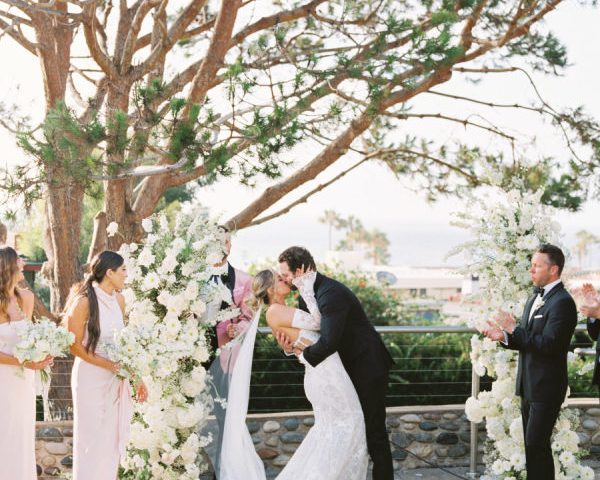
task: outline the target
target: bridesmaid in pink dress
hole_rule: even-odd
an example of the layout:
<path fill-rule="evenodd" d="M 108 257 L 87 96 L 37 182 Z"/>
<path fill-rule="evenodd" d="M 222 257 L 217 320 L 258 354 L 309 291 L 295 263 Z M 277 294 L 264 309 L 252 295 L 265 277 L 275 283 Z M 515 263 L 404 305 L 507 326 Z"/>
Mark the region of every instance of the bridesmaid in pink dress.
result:
<path fill-rule="evenodd" d="M 35 453 L 35 404 L 36 396 L 33 370 L 43 368 L 51 364 L 53 358 L 49 357 L 41 362 L 25 362 L 22 366 L 13 355 L 15 345 L 20 341 L 19 333 L 33 315 L 34 297 L 30 291 L 17 288 L 17 284 L 22 278 L 23 261 L 19 258 L 15 250 L 9 247 L 0 248 L 0 384 L 2 391 L 0 395 L 0 423 L 2 430 L 0 437 L 0 464 L 2 469 L 0 478 L 8 480 L 37 480 Z"/>
<path fill-rule="evenodd" d="M 72 371 L 71 384 L 73 396 L 74 418 L 73 480 L 116 480 L 120 458 L 124 455 L 129 435 L 129 428 L 133 413 L 133 406 L 129 382 L 118 377 L 119 365 L 107 358 L 106 346 L 114 342 L 114 335 L 124 327 L 125 298 L 117 291 L 123 289 L 127 274 L 123 258 L 115 252 L 105 251 L 95 257 L 91 264 L 91 272 L 83 283 L 73 291 L 67 306 L 66 320 L 70 331 L 74 333 L 76 338 L 70 352 L 76 357 Z M 136 385 L 137 400 L 143 402 L 148 397 L 145 385 L 141 382 Z"/>

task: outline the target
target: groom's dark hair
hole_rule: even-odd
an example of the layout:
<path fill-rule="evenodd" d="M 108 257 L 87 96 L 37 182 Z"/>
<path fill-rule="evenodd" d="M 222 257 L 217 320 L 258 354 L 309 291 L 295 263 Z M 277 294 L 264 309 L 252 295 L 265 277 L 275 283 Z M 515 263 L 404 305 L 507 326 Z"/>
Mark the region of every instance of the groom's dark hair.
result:
<path fill-rule="evenodd" d="M 297 246 L 293 246 L 288 248 L 279 255 L 278 260 L 281 263 L 286 262 L 291 271 L 294 272 L 299 268 L 304 267 L 305 270 L 310 269 L 316 271 L 316 267 L 314 259 L 308 250 L 302 247 Z"/>
<path fill-rule="evenodd" d="M 546 254 L 549 260 L 551 265 L 555 265 L 558 266 L 558 271 L 559 277 L 561 274 L 564 267 L 565 262 L 565 258 L 564 254 L 560 248 L 554 245 L 550 244 L 542 244 L 537 250 L 538 253 Z"/>

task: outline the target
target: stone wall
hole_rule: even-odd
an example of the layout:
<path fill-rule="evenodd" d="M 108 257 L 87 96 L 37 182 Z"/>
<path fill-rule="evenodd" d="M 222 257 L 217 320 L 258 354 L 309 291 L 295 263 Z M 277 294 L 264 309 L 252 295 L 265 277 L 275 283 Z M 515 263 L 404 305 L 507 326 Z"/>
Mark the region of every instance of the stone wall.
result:
<path fill-rule="evenodd" d="M 468 466 L 470 446 L 470 422 L 465 418 L 463 405 L 420 407 L 397 407 L 388 409 L 387 423 L 390 437 L 395 470 L 401 470 L 427 466 L 427 464 L 407 452 L 407 450 L 432 463 L 444 466 Z M 283 468 L 305 436 L 314 421 L 311 411 L 291 414 L 249 415 L 247 423 L 258 453 L 265 463 L 268 478 L 274 478 Z M 480 426 L 479 438 L 483 441 L 485 437 L 484 427 Z"/>
<path fill-rule="evenodd" d="M 65 474 L 70 474 L 72 465 L 72 449 L 73 445 L 72 438 L 73 435 L 72 422 L 37 422 L 36 427 L 36 455 L 38 478 L 48 479 L 65 478 Z"/>
<path fill-rule="evenodd" d="M 428 462 L 442 466 L 469 466 L 470 424 L 464 414 L 464 405 L 446 405 L 448 406 L 394 407 L 388 409 L 387 423 L 390 435 L 395 471 L 428 466 L 425 462 L 407 452 L 412 452 Z M 297 448 L 314 422 L 312 412 L 296 412 L 263 415 L 253 414 L 248 416 L 247 424 L 258 453 L 265 463 L 268 478 L 273 478 L 280 472 Z M 36 437 L 36 455 L 40 477 L 49 480 L 70 475 L 72 460 L 72 422 L 38 422 Z M 581 416 L 581 424 L 578 431 L 582 448 L 588 450 L 592 458 L 600 459 L 600 405 L 597 399 L 570 401 L 570 407 L 579 409 Z M 485 426 L 481 423 L 478 427 L 478 460 L 482 462 L 483 445 L 485 440 Z"/>

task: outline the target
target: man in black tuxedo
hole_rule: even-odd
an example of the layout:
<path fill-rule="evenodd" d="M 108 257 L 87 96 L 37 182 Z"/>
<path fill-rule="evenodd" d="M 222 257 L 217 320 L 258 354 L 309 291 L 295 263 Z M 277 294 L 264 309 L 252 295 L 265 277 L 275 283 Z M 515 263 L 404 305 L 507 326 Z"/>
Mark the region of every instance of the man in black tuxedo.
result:
<path fill-rule="evenodd" d="M 292 286 L 296 278 L 309 275 L 314 284 L 307 288 L 305 281 L 298 306 L 305 311 L 310 311 L 306 303 L 317 308 L 321 314 L 320 340 L 302 350 L 295 350 L 297 355 L 314 367 L 334 353 L 338 352 L 342 362 L 357 392 L 365 418 L 366 433 L 368 450 L 373 464 L 373 480 L 393 480 L 393 466 L 386 424 L 385 398 L 388 382 L 389 370 L 393 361 L 380 336 L 367 318 L 360 302 L 351 290 L 342 284 L 317 272 L 313 256 L 303 247 L 290 247 L 279 256 L 280 273 Z M 279 335 L 278 340 L 284 350 L 288 351 L 293 347 L 284 335 Z"/>
<path fill-rule="evenodd" d="M 519 351 L 516 392 L 521 398 L 521 408 L 525 442 L 525 448 L 528 480 L 554 480 L 554 465 L 551 447 L 551 435 L 565 397 L 568 385 L 567 370 L 567 354 L 577 322 L 577 310 L 574 300 L 566 290 L 560 278 L 565 262 L 564 254 L 558 247 L 546 244 L 541 246 L 532 257 L 530 272 L 533 283 L 537 287 L 527 302 L 521 319 L 518 325 L 512 315 L 502 312 L 496 317 L 497 325 L 490 323 L 490 328 L 484 332 L 490 339 L 499 341 L 507 348 Z"/>

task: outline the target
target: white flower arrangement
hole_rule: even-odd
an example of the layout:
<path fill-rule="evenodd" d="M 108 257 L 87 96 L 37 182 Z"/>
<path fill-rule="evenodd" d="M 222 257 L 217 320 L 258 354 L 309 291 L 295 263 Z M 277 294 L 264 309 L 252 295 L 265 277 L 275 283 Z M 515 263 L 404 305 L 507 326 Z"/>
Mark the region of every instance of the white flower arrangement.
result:
<path fill-rule="evenodd" d="M 559 225 L 552 220 L 553 210 L 540 204 L 543 192 L 527 193 L 517 187 L 507 192 L 498 187 L 490 187 L 487 197 L 478 199 L 472 196 L 465 211 L 457 214 L 458 220 L 454 224 L 469 230 L 475 239 L 457 248 L 450 254 L 463 253 L 469 262 L 465 273 L 476 274 L 485 287 L 469 299 L 478 305 L 478 313 L 466 322 L 470 326 L 479 329 L 485 328 L 487 320 L 500 309 L 519 317 L 532 287 L 528 271 L 531 252 L 542 242 L 559 243 Z M 465 412 L 469 420 L 479 423 L 485 419 L 489 445 L 486 451 L 487 472 L 481 480 L 523 480 L 526 476 L 523 432 L 520 409 L 520 400 L 515 394 L 517 352 L 502 349 L 496 342 L 476 335 L 471 338 L 471 360 L 476 373 L 481 376 L 485 374 L 496 378 L 490 390 L 468 399 L 465 405 Z M 557 479 L 594 479 L 594 471 L 578 462 L 579 439 L 575 431 L 579 422 L 577 412 L 563 408 L 557 421 L 552 442 Z"/>
<path fill-rule="evenodd" d="M 73 344 L 75 338 L 74 334 L 46 318 L 43 318 L 34 322 L 26 320 L 25 328 L 19 330 L 19 334 L 20 340 L 15 347 L 14 351 L 14 355 L 21 364 L 28 361 L 37 362 L 44 360 L 47 356 L 58 357 L 66 357 L 69 351 L 69 347 Z M 40 372 L 42 379 L 45 383 L 49 382 L 50 376 L 50 366 Z"/>
<path fill-rule="evenodd" d="M 140 245 L 123 245 L 119 252 L 125 259 L 131 282 L 124 292 L 128 310 L 128 325 L 115 337 L 116 346 L 110 353 L 112 359 L 120 363 L 130 375 L 142 377 L 148 389 L 148 402 L 136 405 L 127 457 L 123 460 L 120 478 L 127 479 L 196 480 L 207 467 L 202 462 L 199 450 L 211 442 L 210 436 L 200 438 L 196 432 L 207 418 L 210 399 L 207 387 L 207 373 L 203 365 L 210 357 L 210 348 L 206 343 L 205 332 L 218 321 L 239 316 L 239 310 L 233 307 L 219 311 L 208 307 L 223 302 L 231 304 L 231 294 L 225 286 L 210 281 L 212 264 L 223 259 L 223 237 L 216 224 L 208 220 L 204 211 L 186 206 L 178 215 L 174 225 L 169 225 L 165 215 L 156 215 L 143 221 L 142 226 L 147 235 Z"/>

